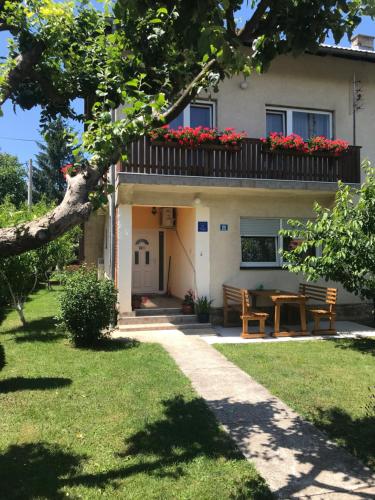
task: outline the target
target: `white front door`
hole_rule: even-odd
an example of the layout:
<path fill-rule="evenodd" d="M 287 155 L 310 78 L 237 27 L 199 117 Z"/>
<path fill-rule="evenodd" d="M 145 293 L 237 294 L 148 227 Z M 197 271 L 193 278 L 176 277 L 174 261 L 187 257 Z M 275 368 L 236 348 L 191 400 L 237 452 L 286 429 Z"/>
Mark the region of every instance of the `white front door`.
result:
<path fill-rule="evenodd" d="M 159 256 L 157 231 L 147 230 L 149 231 L 141 231 L 135 230 L 133 234 L 133 269 L 132 273 L 133 293 L 154 293 L 158 292 L 158 264 Z"/>

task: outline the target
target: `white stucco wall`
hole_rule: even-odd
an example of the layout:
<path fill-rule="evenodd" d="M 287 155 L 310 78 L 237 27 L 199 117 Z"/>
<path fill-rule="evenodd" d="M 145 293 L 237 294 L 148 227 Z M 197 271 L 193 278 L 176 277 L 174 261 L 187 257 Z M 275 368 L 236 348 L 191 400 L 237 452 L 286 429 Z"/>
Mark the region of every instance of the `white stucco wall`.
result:
<path fill-rule="evenodd" d="M 149 201 L 151 195 L 155 206 L 177 206 L 177 229 L 185 248 L 185 252 L 177 238 L 177 233 L 172 230 L 167 230 L 167 256 L 172 255 L 172 260 L 170 289 L 173 295 L 182 298 L 188 288 L 196 289 L 196 282 L 202 285 L 197 293 L 209 295 L 214 301 L 214 307 L 222 307 L 222 285 L 226 283 L 241 287 L 254 288 L 261 283 L 264 287 L 297 291 L 299 282 L 304 282 L 304 278 L 281 269 L 259 269 L 253 268 L 241 269 L 240 217 L 299 218 L 308 218 L 313 216 L 312 206 L 315 200 L 327 207 L 333 202 L 333 193 L 321 193 L 288 191 L 284 192 L 267 190 L 251 190 L 231 189 L 215 195 L 210 188 L 203 188 L 199 194 L 201 201 L 201 213 L 197 213 L 194 203 L 195 193 L 181 186 L 179 191 L 167 186 L 153 186 L 152 193 L 139 186 L 134 193 L 137 204 L 142 205 L 142 199 Z M 359 298 L 344 291 L 338 283 L 327 283 L 339 289 L 338 304 L 352 304 L 360 302 Z M 208 219 L 208 234 L 197 232 L 197 220 Z M 201 257 L 195 254 L 199 237 L 208 236 L 209 241 L 204 240 L 199 247 L 202 252 Z M 220 224 L 228 224 L 228 231 L 220 232 Z M 190 261 L 194 263 L 197 274 L 196 281 Z M 329 286 L 322 280 L 321 285 Z M 208 247 L 209 257 L 205 254 Z M 201 258 L 201 265 L 197 262 Z"/>
<path fill-rule="evenodd" d="M 170 284 L 170 291 L 173 296 L 183 298 L 188 289 L 195 289 L 194 267 L 195 255 L 195 236 L 194 232 L 195 224 L 195 212 L 193 208 L 177 208 L 177 214 L 176 231 L 172 230 L 167 230 L 168 236 L 170 243 L 168 247 L 168 260 L 171 255 Z"/>
<path fill-rule="evenodd" d="M 243 197 L 210 197 L 208 203 L 210 207 L 211 219 L 210 245 L 211 251 L 210 264 L 211 268 L 210 277 L 210 295 L 214 301 L 214 305 L 218 307 L 222 305 L 222 285 L 225 283 L 250 289 L 262 284 L 264 288 L 271 288 L 297 291 L 299 283 L 305 281 L 303 276 L 294 274 L 282 269 L 259 269 L 253 268 L 241 269 L 240 217 L 301 218 L 307 218 L 312 216 L 312 199 L 307 196 L 288 196 L 273 199 L 254 192 L 254 195 Z M 342 304 L 359 302 L 358 298 L 342 289 L 340 285 L 330 282 L 331 285 L 339 288 L 338 302 Z M 228 224 L 228 232 L 220 232 L 220 224 Z M 323 279 L 319 284 L 329 286 Z"/>
<path fill-rule="evenodd" d="M 347 140 L 352 144 L 353 140 L 352 91 L 353 73 L 361 83 L 362 109 L 357 112 L 357 145 L 362 146 L 362 158 L 368 157 L 375 162 L 374 122 L 375 118 L 375 64 L 366 62 L 355 61 L 328 56 L 323 57 L 310 55 L 305 55 L 298 58 L 283 56 L 276 59 L 267 72 L 261 75 L 253 74 L 248 79 L 248 88 L 244 90 L 240 89 L 239 84 L 243 80 L 243 76 L 236 76 L 221 83 L 219 93 L 210 95 L 216 102 L 217 125 L 219 129 L 230 127 L 246 131 L 249 137 L 262 137 L 266 130 L 266 116 L 265 111 L 267 106 L 296 107 L 329 111 L 333 111 L 333 127 L 335 137 Z"/>

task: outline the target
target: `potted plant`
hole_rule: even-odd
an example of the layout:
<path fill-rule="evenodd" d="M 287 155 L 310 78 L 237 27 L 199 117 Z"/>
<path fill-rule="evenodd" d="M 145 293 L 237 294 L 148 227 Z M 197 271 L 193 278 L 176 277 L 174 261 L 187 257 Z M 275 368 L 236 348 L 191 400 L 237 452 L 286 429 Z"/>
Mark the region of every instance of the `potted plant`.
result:
<path fill-rule="evenodd" d="M 142 297 L 139 295 L 133 295 L 132 298 L 132 308 L 133 310 L 141 308 L 142 302 Z"/>
<path fill-rule="evenodd" d="M 192 289 L 189 289 L 186 293 L 183 300 L 181 308 L 183 314 L 193 314 L 194 310 L 194 293 Z"/>
<path fill-rule="evenodd" d="M 197 298 L 195 302 L 195 308 L 199 323 L 208 323 L 209 321 L 210 312 L 211 308 L 212 300 L 209 300 L 206 296 L 197 297 Z"/>

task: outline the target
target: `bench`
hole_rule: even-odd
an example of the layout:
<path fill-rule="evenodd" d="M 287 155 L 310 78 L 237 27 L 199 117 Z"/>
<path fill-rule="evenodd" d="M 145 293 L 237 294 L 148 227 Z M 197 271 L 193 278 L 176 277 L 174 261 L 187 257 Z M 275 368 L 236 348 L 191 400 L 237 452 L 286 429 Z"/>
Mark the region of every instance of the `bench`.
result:
<path fill-rule="evenodd" d="M 308 284 L 299 284 L 299 293 L 306 296 L 308 299 L 312 299 L 325 304 L 325 307 L 320 308 L 314 304 L 306 310 L 313 316 L 314 322 L 314 328 L 312 331 L 313 334 L 336 334 L 336 313 L 337 289 Z M 329 319 L 329 328 L 320 328 L 320 319 Z"/>
<path fill-rule="evenodd" d="M 229 310 L 234 310 L 239 311 L 242 322 L 242 331 L 241 338 L 260 338 L 265 336 L 265 323 L 269 315 L 268 313 L 252 311 L 250 294 L 247 289 L 242 289 L 227 285 L 223 285 L 224 322 L 224 326 L 228 326 L 228 316 Z M 248 321 L 259 321 L 259 331 L 248 333 Z"/>

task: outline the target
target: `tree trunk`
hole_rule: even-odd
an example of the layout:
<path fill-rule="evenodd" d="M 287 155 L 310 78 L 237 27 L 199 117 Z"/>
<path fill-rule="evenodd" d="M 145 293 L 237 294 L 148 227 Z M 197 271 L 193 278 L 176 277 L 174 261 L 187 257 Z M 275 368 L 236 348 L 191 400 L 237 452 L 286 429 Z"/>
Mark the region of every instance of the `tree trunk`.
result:
<path fill-rule="evenodd" d="M 24 314 L 23 307 L 23 303 L 22 303 L 19 301 L 18 301 L 15 306 L 15 308 L 17 312 L 22 323 L 22 324 L 24 328 L 27 324 Z"/>
<path fill-rule="evenodd" d="M 21 300 L 17 298 L 9 281 L 6 275 L 2 273 L 4 280 L 7 284 L 11 297 L 13 305 L 13 306 L 17 312 L 22 323 L 23 327 L 25 327 L 27 323 L 24 315 L 23 308 L 23 304 Z"/>
<path fill-rule="evenodd" d="M 68 185 L 67 191 L 61 204 L 44 216 L 36 220 L 13 227 L 3 228 L 0 229 L 0 257 L 5 257 L 18 255 L 27 251 L 37 249 L 64 234 L 75 226 L 87 220 L 92 210 L 92 204 L 89 200 L 89 195 L 97 185 L 101 175 L 97 169 L 88 167 L 85 171 L 80 173 L 73 177 L 67 177 Z"/>

